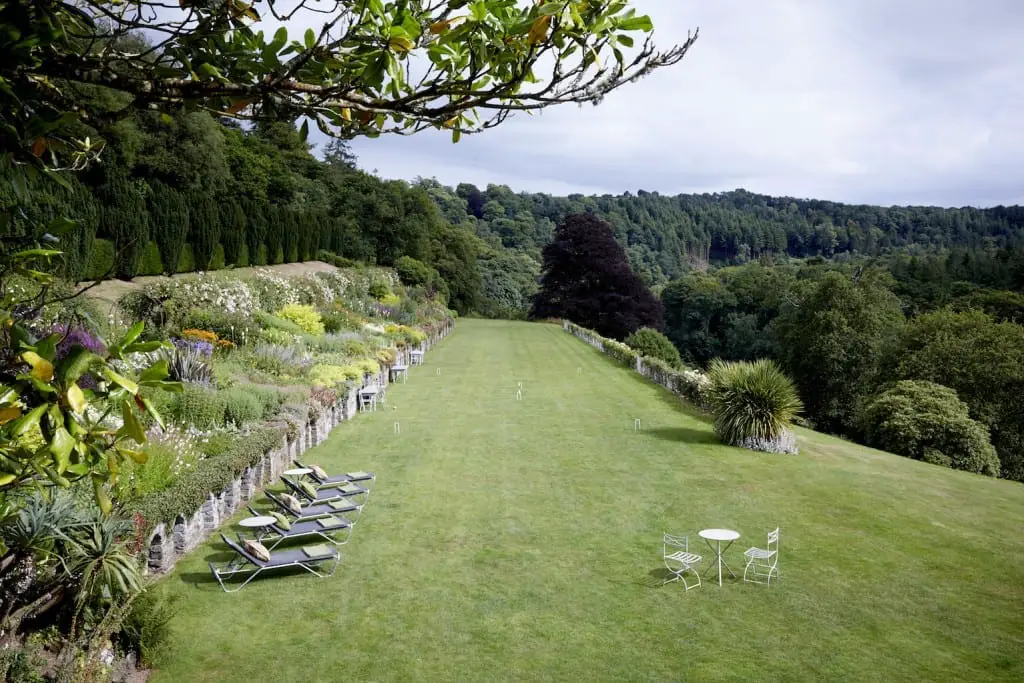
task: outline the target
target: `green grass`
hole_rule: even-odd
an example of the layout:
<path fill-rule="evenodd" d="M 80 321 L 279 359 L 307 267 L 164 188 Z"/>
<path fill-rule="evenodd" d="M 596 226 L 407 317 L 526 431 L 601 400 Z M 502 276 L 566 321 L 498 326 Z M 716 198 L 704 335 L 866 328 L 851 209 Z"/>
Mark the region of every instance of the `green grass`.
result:
<path fill-rule="evenodd" d="M 344 424 L 307 458 L 333 470 L 370 469 L 378 481 L 337 574 L 331 580 L 295 575 L 258 579 L 238 594 L 224 595 L 210 578 L 205 562 L 225 556 L 213 540 L 185 559 L 159 587 L 181 596 L 174 641 L 154 681 L 514 680 L 1024 680 L 1024 486 L 911 461 L 803 431 L 798 457 L 758 454 L 718 444 L 707 422 L 664 392 L 553 326 L 467 320 L 389 395 L 389 409 Z M 743 536 L 725 555 L 735 569 L 742 566 L 742 550 L 781 525 L 781 582 L 772 588 L 729 580 L 684 592 L 679 582 L 661 587 L 661 534 L 728 526 Z M 515 401 L 517 381 L 524 382 L 523 401 Z M 393 420 L 401 420 L 402 436 L 393 436 Z M 632 431 L 635 417 L 643 419 L 643 432 Z"/>

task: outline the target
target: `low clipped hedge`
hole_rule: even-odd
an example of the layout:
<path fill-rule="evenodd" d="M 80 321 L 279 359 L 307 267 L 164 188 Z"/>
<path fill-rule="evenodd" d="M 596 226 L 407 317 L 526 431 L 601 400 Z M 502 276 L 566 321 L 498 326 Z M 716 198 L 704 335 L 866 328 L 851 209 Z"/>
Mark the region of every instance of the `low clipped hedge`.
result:
<path fill-rule="evenodd" d="M 190 517 L 213 495 L 224 489 L 248 467 L 256 465 L 264 455 L 281 445 L 288 429 L 283 425 L 263 427 L 243 434 L 231 435 L 229 443 L 223 445 L 223 451 L 198 462 L 195 468 L 181 475 L 167 488 L 130 503 L 123 512 L 128 516 L 136 514 L 142 516 L 144 533 L 148 533 L 159 524 L 173 524 L 178 516 Z"/>

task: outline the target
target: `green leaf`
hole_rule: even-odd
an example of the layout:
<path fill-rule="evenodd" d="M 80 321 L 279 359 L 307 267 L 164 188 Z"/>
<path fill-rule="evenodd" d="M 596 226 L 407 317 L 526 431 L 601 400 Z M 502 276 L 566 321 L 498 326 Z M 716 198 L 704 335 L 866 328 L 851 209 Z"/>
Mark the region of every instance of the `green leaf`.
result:
<path fill-rule="evenodd" d="M 165 428 L 164 422 L 160 414 L 152 403 L 148 398 L 143 398 L 142 401 L 148 414 L 151 416 L 161 429 Z"/>
<path fill-rule="evenodd" d="M 66 394 L 67 403 L 73 412 L 80 415 L 84 411 L 87 404 L 84 394 L 78 384 L 72 383 L 69 387 Z"/>
<path fill-rule="evenodd" d="M 81 346 L 76 346 L 71 349 L 66 357 L 57 364 L 56 375 L 59 382 L 67 386 L 75 382 L 93 365 L 102 363 L 102 359 L 96 354 Z"/>
<path fill-rule="evenodd" d="M 144 330 L 144 322 L 140 321 L 132 326 L 126 333 L 122 339 L 118 342 L 118 346 L 123 348 L 135 342 Z"/>
<path fill-rule="evenodd" d="M 620 30 L 631 31 L 638 31 L 649 32 L 653 30 L 653 24 L 649 16 L 645 15 L 624 19 L 616 23 Z"/>
<path fill-rule="evenodd" d="M 158 350 L 167 346 L 167 344 L 161 341 L 150 341 L 146 342 L 134 343 L 127 346 L 123 349 L 123 353 L 146 353 Z"/>
<path fill-rule="evenodd" d="M 54 376 L 54 368 L 52 364 L 37 353 L 33 351 L 26 351 L 21 356 L 22 360 L 28 364 L 31 368 L 31 376 L 44 382 L 48 382 L 52 380 Z"/>
<path fill-rule="evenodd" d="M 64 234 L 79 227 L 80 223 L 77 221 L 64 217 L 57 217 L 50 221 L 46 227 L 46 232 L 50 233 L 56 236 Z"/>
<path fill-rule="evenodd" d="M 75 440 L 64 427 L 59 427 L 49 445 L 50 451 L 54 458 L 57 468 L 57 473 L 62 474 L 70 465 L 70 454 L 75 444 Z"/>
<path fill-rule="evenodd" d="M 43 404 L 38 406 L 12 423 L 11 430 L 11 435 L 16 438 L 23 436 L 32 430 L 38 427 L 41 419 L 47 409 L 47 404 Z"/>
<path fill-rule="evenodd" d="M 299 131 L 300 137 L 304 143 L 308 138 L 309 130 L 309 124 L 308 119 L 304 119 Z"/>
<path fill-rule="evenodd" d="M 106 478 L 99 475 L 93 475 L 92 479 L 94 487 L 94 493 L 96 501 L 104 515 L 109 515 L 112 509 L 112 503 L 104 487 L 105 480 Z"/>
<path fill-rule="evenodd" d="M 51 258 L 56 256 L 60 256 L 64 253 L 62 251 L 50 249 L 37 248 L 35 249 L 23 250 L 12 255 L 11 258 L 17 260 L 24 260 L 32 258 Z"/>
<path fill-rule="evenodd" d="M 312 28 L 307 28 L 307 29 L 304 35 L 304 41 L 306 49 L 312 49 L 316 43 L 316 35 Z"/>
<path fill-rule="evenodd" d="M 103 368 L 103 374 L 111 381 L 126 390 L 133 395 L 138 394 L 138 385 L 134 382 L 120 375 L 108 366 Z"/>
<path fill-rule="evenodd" d="M 145 443 L 146 439 L 144 429 L 135 414 L 129 401 L 123 401 L 121 411 L 123 422 L 122 427 L 118 430 L 118 434 L 126 436 L 138 443 Z"/>
<path fill-rule="evenodd" d="M 161 359 L 148 368 L 142 371 L 140 375 L 140 384 L 145 384 L 154 382 L 158 382 L 165 379 L 169 374 L 169 365 L 167 359 Z"/>

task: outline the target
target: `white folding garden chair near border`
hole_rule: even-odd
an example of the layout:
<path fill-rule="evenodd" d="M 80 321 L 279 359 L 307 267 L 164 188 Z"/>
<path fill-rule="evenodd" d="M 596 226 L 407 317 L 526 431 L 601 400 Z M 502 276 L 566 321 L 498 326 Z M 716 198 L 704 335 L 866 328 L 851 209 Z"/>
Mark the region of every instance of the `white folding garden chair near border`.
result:
<path fill-rule="evenodd" d="M 663 585 L 679 580 L 683 582 L 686 590 L 701 586 L 701 577 L 695 568 L 702 560 L 701 556 L 688 552 L 688 537 L 663 534 L 663 559 L 666 567 L 672 576 L 664 580 Z M 689 570 L 696 578 L 696 583 L 691 586 L 683 575 Z"/>
<path fill-rule="evenodd" d="M 743 577 L 744 581 L 769 585 L 773 576 L 778 580 L 779 576 L 778 564 L 779 554 L 779 538 L 780 528 L 776 529 L 768 533 L 767 548 L 752 547 L 745 551 L 746 565 Z"/>

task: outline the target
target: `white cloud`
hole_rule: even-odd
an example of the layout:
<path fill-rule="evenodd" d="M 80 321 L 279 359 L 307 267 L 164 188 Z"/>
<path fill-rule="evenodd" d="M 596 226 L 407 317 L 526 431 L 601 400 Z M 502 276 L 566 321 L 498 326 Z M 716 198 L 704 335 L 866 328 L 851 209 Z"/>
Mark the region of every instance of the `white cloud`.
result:
<path fill-rule="evenodd" d="M 503 183 L 523 191 L 615 193 L 642 188 L 666 193 L 720 191 L 741 187 L 767 193 L 874 203 L 933 203 L 946 205 L 1012 203 L 1024 195 L 1024 126 L 1018 112 L 1024 103 L 1024 7 L 1015 1 L 835 0 L 692 0 L 635 0 L 634 5 L 654 18 L 660 43 L 680 42 L 698 25 L 702 36 L 683 62 L 611 94 L 600 107 L 559 106 L 538 116 L 516 116 L 501 127 L 452 145 L 447 135 L 428 133 L 408 138 L 359 139 L 354 146 L 362 166 L 390 177 L 435 176 L 443 182 Z"/>

